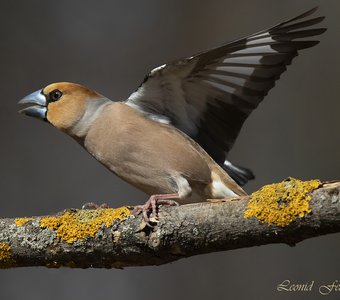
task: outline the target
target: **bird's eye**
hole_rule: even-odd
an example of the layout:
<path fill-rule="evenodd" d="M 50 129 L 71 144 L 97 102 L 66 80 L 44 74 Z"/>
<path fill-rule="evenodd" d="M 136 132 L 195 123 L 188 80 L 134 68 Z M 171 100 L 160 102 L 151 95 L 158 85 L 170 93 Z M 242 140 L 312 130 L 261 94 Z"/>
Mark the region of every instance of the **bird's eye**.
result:
<path fill-rule="evenodd" d="M 63 96 L 62 92 L 56 89 L 57 90 L 54 90 L 51 92 L 49 94 L 50 101 L 56 101 L 61 98 L 62 94 Z"/>

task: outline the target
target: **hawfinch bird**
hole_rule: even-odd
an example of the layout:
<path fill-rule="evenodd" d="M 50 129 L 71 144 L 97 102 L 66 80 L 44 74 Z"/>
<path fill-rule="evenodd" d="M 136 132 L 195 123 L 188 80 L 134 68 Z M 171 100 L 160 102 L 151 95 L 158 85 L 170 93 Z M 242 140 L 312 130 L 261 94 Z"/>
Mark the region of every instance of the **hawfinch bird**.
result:
<path fill-rule="evenodd" d="M 318 9 L 314 8 L 294 18 L 267 29 L 219 47 L 153 69 L 146 77 L 142 83 L 125 101 L 112 101 L 96 92 L 78 84 L 63 82 L 51 84 L 23 98 L 19 103 L 27 106 L 21 113 L 44 120 L 74 138 L 94 157 L 111 171 L 118 176 L 149 195 L 149 200 L 143 205 L 138 206 L 136 212 L 142 212 L 147 221 L 149 208 L 156 215 L 156 204 L 168 204 L 196 202 L 211 198 L 221 198 L 247 195 L 241 186 L 254 177 L 250 170 L 231 164 L 226 158 L 244 122 L 249 115 L 259 104 L 300 50 L 314 46 L 319 42 L 307 39 L 321 34 L 327 29 L 321 28 L 305 29 L 322 21 L 325 17 L 307 18 Z"/>

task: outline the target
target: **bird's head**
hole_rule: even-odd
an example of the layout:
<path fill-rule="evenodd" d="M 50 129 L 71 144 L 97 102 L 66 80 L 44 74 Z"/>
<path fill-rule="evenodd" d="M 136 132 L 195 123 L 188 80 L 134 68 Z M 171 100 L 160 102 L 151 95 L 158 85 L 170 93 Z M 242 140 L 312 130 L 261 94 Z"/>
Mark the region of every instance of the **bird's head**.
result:
<path fill-rule="evenodd" d="M 55 127 L 72 135 L 80 136 L 89 124 L 99 107 L 110 100 L 91 90 L 79 84 L 64 82 L 51 84 L 39 90 L 28 95 L 19 101 L 19 104 L 27 106 L 18 112 L 49 122 Z"/>

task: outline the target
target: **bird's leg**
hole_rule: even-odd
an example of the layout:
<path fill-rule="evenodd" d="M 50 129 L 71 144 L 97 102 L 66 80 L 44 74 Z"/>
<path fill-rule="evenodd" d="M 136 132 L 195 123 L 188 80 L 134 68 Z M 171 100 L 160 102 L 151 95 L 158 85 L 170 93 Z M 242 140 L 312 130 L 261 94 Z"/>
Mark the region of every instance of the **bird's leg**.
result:
<path fill-rule="evenodd" d="M 91 209 L 95 210 L 93 209 L 104 208 L 109 208 L 109 205 L 107 203 L 103 203 L 99 205 L 93 202 L 87 202 L 89 203 L 85 203 L 82 207 L 82 209 L 87 209 L 91 210 Z"/>
<path fill-rule="evenodd" d="M 151 208 L 151 214 L 156 218 L 158 217 L 157 206 L 158 205 L 165 205 L 174 206 L 174 205 L 178 206 L 179 204 L 174 200 L 172 199 L 178 199 L 180 198 L 178 194 L 174 193 L 175 194 L 159 194 L 153 195 L 148 199 L 144 205 L 136 205 L 132 212 L 133 215 L 138 215 L 141 213 L 143 214 L 143 218 L 145 222 L 149 223 L 150 219 L 148 215 L 148 212 Z"/>

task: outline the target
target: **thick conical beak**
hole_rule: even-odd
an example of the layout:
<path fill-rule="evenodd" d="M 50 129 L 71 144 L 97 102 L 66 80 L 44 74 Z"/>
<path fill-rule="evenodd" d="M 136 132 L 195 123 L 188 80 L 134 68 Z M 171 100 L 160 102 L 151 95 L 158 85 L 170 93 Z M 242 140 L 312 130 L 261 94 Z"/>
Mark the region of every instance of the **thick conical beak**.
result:
<path fill-rule="evenodd" d="M 43 94 L 41 90 L 32 93 L 21 99 L 18 103 L 18 104 L 22 105 L 26 105 L 33 104 L 29 106 L 28 106 L 18 112 L 20 113 L 37 118 L 44 120 L 46 120 L 46 114 L 47 110 L 46 105 L 46 98 L 44 94 Z"/>

